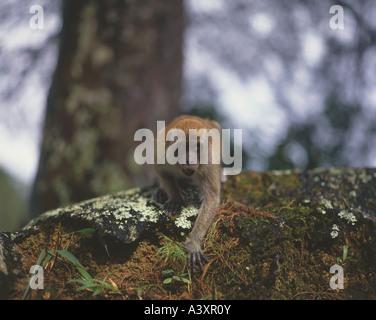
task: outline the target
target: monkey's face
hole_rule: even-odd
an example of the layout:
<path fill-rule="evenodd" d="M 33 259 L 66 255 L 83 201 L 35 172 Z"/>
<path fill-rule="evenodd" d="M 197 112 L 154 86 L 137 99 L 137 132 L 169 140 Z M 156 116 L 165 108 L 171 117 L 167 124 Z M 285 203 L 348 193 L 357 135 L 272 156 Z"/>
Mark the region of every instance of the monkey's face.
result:
<path fill-rule="evenodd" d="M 166 159 L 169 164 L 174 165 L 178 164 L 183 174 L 188 177 L 194 176 L 196 172 L 200 170 L 201 166 L 209 165 L 210 166 L 212 162 L 212 152 L 207 152 L 212 149 L 212 141 L 213 137 L 209 140 L 208 132 L 204 129 L 197 131 L 197 129 L 190 129 L 188 133 L 178 128 L 174 128 L 167 131 L 165 143 L 167 147 L 166 152 Z"/>
<path fill-rule="evenodd" d="M 199 167 L 199 163 L 201 148 L 200 142 L 196 140 L 190 142 L 188 141 L 187 140 L 186 147 L 186 155 L 185 159 L 186 159 L 185 163 L 181 163 L 181 169 L 184 175 L 189 177 L 194 175 L 197 171 Z"/>

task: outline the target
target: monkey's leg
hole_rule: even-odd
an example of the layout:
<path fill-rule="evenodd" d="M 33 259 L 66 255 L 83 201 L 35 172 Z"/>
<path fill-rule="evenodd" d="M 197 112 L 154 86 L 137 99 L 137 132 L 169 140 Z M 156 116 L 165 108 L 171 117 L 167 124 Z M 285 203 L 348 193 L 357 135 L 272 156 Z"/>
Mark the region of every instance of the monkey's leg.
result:
<path fill-rule="evenodd" d="M 193 228 L 183 246 L 188 252 L 188 264 L 194 272 L 197 264 L 203 271 L 203 263 L 208 261 L 201 249 L 204 238 L 207 232 L 211 225 L 217 210 L 219 203 L 219 185 L 213 190 L 208 190 L 204 193 L 203 197 L 203 201 L 201 206 L 199 210 L 199 213 Z M 204 185 L 203 189 L 206 187 Z"/>

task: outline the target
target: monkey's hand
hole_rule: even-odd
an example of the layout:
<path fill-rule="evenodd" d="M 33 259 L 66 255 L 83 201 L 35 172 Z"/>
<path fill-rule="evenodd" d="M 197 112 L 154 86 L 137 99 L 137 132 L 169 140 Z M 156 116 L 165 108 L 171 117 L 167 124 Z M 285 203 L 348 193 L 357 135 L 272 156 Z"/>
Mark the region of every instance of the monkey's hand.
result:
<path fill-rule="evenodd" d="M 160 203 L 164 203 L 163 209 L 164 209 L 166 215 L 170 217 L 176 214 L 180 213 L 182 205 L 184 205 L 185 201 L 184 197 L 180 194 L 179 194 L 174 197 L 170 199 L 168 199 L 168 195 L 165 191 L 165 190 L 161 188 L 162 187 L 158 188 L 153 197 L 155 201 Z"/>
<path fill-rule="evenodd" d="M 160 203 L 164 203 L 168 200 L 168 196 L 166 192 L 160 187 L 159 187 L 154 194 L 153 198 L 154 198 L 155 201 Z"/>
<path fill-rule="evenodd" d="M 185 202 L 183 198 L 171 198 L 173 199 L 169 199 L 164 205 L 163 208 L 165 212 L 166 216 L 168 216 L 169 217 L 174 215 L 180 213 L 181 209 L 182 206 Z"/>
<path fill-rule="evenodd" d="M 183 245 L 183 246 L 188 252 L 187 262 L 189 267 L 194 273 L 196 270 L 196 266 L 197 264 L 202 272 L 204 263 L 207 263 L 208 261 L 207 257 L 204 255 L 200 247 L 195 243 L 187 239 Z"/>

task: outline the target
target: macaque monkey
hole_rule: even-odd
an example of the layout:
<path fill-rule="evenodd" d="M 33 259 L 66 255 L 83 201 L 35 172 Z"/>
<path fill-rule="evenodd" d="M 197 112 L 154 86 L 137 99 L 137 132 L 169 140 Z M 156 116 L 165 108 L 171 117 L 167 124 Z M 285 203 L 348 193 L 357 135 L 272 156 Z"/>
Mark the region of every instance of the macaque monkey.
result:
<path fill-rule="evenodd" d="M 159 160 L 165 156 L 171 155 L 172 151 L 168 152 L 168 147 L 176 151 L 172 154 L 176 157 L 180 151 L 186 151 L 179 155 L 179 161 L 175 164 L 171 164 L 166 161 L 165 164 L 160 164 L 156 161 L 154 167 L 159 181 L 160 187 L 154 194 L 154 198 L 157 202 L 164 203 L 164 210 L 167 217 L 180 213 L 181 207 L 185 202 L 183 194 L 177 182 L 181 178 L 194 180 L 192 181 L 198 185 L 200 198 L 202 202 L 193 228 L 183 246 L 188 251 L 188 265 L 194 271 L 197 264 L 203 271 L 203 263 L 208 261 L 201 249 L 204 238 L 213 220 L 220 202 L 221 175 L 220 160 L 221 149 L 220 134 L 220 127 L 217 122 L 194 116 L 183 115 L 175 119 L 161 132 L 159 132 L 155 143 L 163 145 L 165 153 Z M 200 163 L 200 158 L 202 153 L 206 153 L 207 157 L 204 163 Z M 169 132 L 174 134 L 174 129 L 180 129 L 175 131 L 175 141 L 169 136 Z M 155 161 L 158 157 L 158 151 L 155 146 Z M 210 138 L 203 139 L 205 133 L 209 133 Z M 210 132 L 218 134 L 216 139 L 210 133 Z M 191 129 L 195 129 L 193 134 Z"/>

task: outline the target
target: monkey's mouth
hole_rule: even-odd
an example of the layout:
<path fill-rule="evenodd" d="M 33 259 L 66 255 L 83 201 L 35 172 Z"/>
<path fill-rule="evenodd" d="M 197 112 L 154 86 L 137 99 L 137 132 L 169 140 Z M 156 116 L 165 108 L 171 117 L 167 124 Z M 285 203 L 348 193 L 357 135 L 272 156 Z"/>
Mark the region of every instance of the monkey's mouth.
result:
<path fill-rule="evenodd" d="M 192 176 L 195 172 L 195 170 L 188 168 L 182 168 L 182 172 L 187 176 Z"/>

